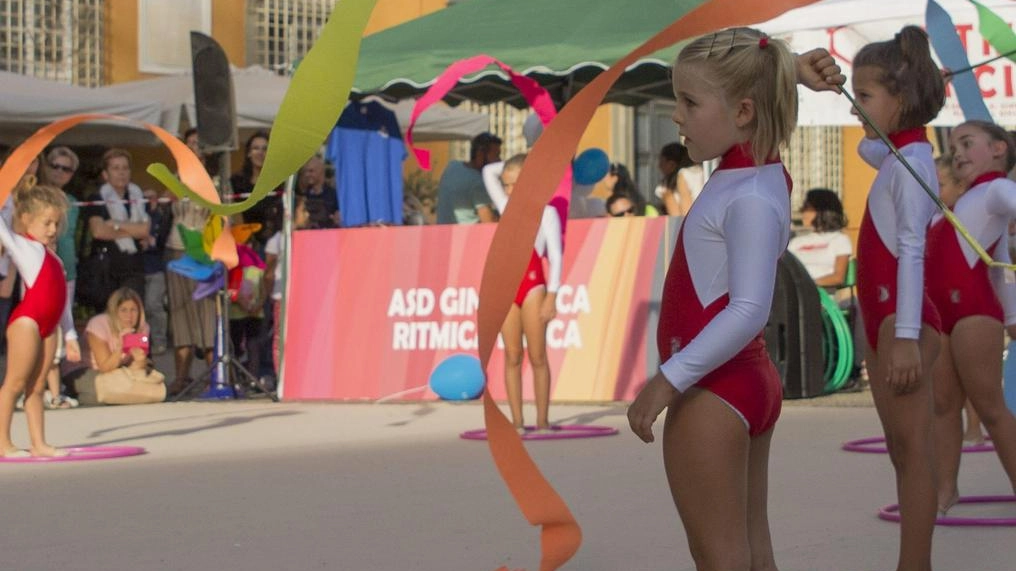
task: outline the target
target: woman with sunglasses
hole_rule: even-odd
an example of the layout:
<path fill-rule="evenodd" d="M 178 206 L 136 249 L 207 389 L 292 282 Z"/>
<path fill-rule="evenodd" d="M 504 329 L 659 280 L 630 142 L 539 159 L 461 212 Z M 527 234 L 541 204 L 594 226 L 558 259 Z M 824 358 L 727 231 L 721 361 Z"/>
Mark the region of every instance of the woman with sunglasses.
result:
<path fill-rule="evenodd" d="M 80 164 L 78 156 L 67 146 L 56 146 L 45 154 L 40 170 L 41 183 L 63 190 L 68 205 L 65 223 L 57 237 L 56 253 L 62 263 L 65 274 L 67 294 L 64 312 L 59 324 L 62 335 L 58 337 L 57 350 L 54 361 L 47 375 L 47 391 L 43 402 L 50 408 L 69 408 L 78 405 L 77 401 L 61 394 L 59 367 L 60 361 L 65 357 L 70 361 L 76 363 L 81 361 L 81 353 L 72 313 L 77 271 L 77 254 L 75 240 L 77 223 L 79 218 L 79 207 L 77 198 L 68 192 L 67 186 L 73 178 Z"/>
<path fill-rule="evenodd" d="M 607 214 L 611 217 L 625 217 L 636 216 L 637 204 L 628 195 L 614 193 L 607 199 L 606 206 Z"/>

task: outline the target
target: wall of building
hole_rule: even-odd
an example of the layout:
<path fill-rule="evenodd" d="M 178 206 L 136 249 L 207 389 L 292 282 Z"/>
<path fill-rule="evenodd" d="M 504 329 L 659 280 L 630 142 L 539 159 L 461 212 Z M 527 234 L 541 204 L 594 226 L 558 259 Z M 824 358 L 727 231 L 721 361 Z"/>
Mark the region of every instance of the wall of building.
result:
<path fill-rule="evenodd" d="M 864 137 L 864 130 L 859 126 L 853 127 L 842 127 L 843 137 L 843 200 L 844 210 L 848 220 L 848 226 L 846 232 L 851 236 L 856 248 L 856 240 L 865 209 L 868 193 L 877 171 L 861 159 L 857 152 L 858 145 Z"/>

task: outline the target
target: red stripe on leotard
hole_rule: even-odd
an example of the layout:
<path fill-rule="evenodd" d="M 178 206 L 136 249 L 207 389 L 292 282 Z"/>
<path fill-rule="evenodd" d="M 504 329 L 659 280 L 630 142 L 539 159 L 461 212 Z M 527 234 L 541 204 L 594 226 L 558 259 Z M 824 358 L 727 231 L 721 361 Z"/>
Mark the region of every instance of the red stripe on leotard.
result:
<path fill-rule="evenodd" d="M 968 185 L 967 190 L 969 190 L 980 184 L 1002 178 L 1006 178 L 1006 173 L 999 171 L 990 171 L 982 174 L 977 177 Z"/>
<path fill-rule="evenodd" d="M 875 227 L 868 210 L 866 209 L 858 236 L 857 293 L 863 322 L 869 345 L 877 351 L 879 327 L 885 318 L 896 313 L 897 283 L 898 260 L 884 245 Z M 941 332 L 942 326 L 938 311 L 925 290 L 922 305 L 922 322 Z"/>
<path fill-rule="evenodd" d="M 703 377 L 694 387 L 712 392 L 739 412 L 748 424 L 749 434 L 753 436 L 764 433 L 774 426 L 780 415 L 782 403 L 782 383 L 778 373 L 768 355 L 761 331 L 735 356 Z M 665 280 L 657 336 L 657 342 L 661 363 L 665 361 L 689 342 L 729 303 L 729 294 L 724 294 L 706 307 L 702 306 L 695 292 L 684 251 L 683 226 L 679 234 L 673 258 Z"/>
<path fill-rule="evenodd" d="M 926 287 L 929 297 L 941 315 L 942 331 L 949 335 L 959 320 L 972 315 L 983 315 L 1004 322 L 1004 312 L 990 279 L 987 265 L 979 258 L 971 268 L 960 245 L 956 230 L 947 220 L 941 219 L 928 230 L 925 265 Z M 987 251 L 992 251 L 999 245 L 997 240 Z"/>
<path fill-rule="evenodd" d="M 530 291 L 537 287 L 546 286 L 546 282 L 542 259 L 534 248 L 532 253 L 531 260 L 515 297 L 514 303 L 521 307 Z"/>
<path fill-rule="evenodd" d="M 25 290 L 21 300 L 13 310 L 9 319 L 8 324 L 21 317 L 27 317 L 35 321 L 39 329 L 41 337 L 46 338 L 55 330 L 58 324 L 66 302 L 66 286 L 65 275 L 61 262 L 48 248 L 44 248 L 44 257 L 39 273 L 32 286 L 25 285 Z"/>
<path fill-rule="evenodd" d="M 694 387 L 712 392 L 739 412 L 747 422 L 750 436 L 765 433 L 775 425 L 782 407 L 782 382 L 766 350 L 762 331 L 732 358 L 704 376 Z M 699 299 L 692 279 L 684 245 L 684 225 L 681 226 L 672 260 L 665 279 L 657 335 L 657 344 L 661 363 L 666 361 L 699 334 L 729 303 L 729 293 L 724 294 L 704 308 Z M 720 162 L 719 169 L 756 167 L 747 144 L 728 151 Z M 772 164 L 780 162 L 777 156 L 766 163 Z M 784 170 L 789 189 L 790 183 L 789 174 Z"/>

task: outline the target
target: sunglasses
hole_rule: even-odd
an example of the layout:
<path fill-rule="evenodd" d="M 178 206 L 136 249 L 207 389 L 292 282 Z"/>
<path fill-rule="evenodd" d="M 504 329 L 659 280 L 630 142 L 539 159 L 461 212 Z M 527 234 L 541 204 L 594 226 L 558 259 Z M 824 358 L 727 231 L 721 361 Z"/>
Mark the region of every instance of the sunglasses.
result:
<path fill-rule="evenodd" d="M 64 172 L 64 173 L 73 174 L 76 170 L 72 167 L 63 165 L 55 164 L 50 163 L 48 166 L 52 169 Z"/>
<path fill-rule="evenodd" d="M 634 207 L 631 207 L 627 209 L 619 212 L 610 212 L 610 216 L 615 217 L 622 217 L 627 215 L 628 214 L 633 214 L 634 212 Z"/>

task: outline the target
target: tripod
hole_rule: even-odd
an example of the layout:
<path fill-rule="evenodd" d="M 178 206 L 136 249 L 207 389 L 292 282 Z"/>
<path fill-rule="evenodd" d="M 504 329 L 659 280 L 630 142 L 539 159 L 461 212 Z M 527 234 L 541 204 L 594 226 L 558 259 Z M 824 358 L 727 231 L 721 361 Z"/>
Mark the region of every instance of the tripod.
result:
<path fill-rule="evenodd" d="M 249 398 L 256 394 L 267 395 L 277 403 L 278 397 L 273 387 L 269 387 L 265 382 L 243 366 L 235 356 L 229 333 L 229 322 L 227 318 L 229 300 L 227 291 L 222 289 L 216 293 L 215 303 L 216 313 L 216 321 L 214 343 L 214 360 L 207 371 L 188 385 L 184 390 L 167 400 L 173 402 L 190 393 L 194 388 L 203 384 L 206 380 L 210 380 L 209 389 L 196 398 L 200 400 L 231 399 Z"/>

